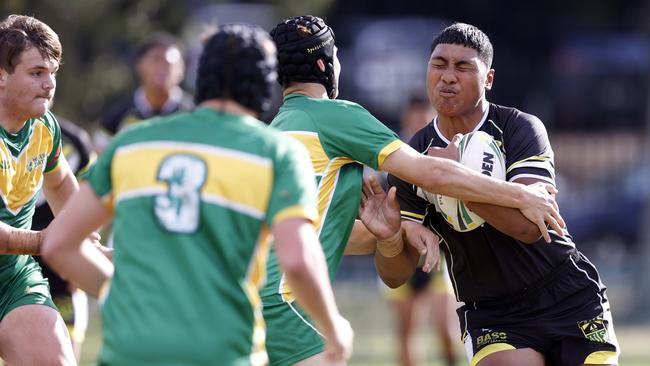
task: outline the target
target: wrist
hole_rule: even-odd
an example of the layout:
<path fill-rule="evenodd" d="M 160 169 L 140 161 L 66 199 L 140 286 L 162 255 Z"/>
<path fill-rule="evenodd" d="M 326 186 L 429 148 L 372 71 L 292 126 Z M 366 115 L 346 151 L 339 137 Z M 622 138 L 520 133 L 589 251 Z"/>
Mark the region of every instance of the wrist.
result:
<path fill-rule="evenodd" d="M 383 256 L 387 258 L 391 258 L 396 256 L 403 251 L 403 246 L 402 232 L 401 228 L 398 231 L 389 237 L 384 239 L 379 239 L 377 242 L 377 251 Z"/>

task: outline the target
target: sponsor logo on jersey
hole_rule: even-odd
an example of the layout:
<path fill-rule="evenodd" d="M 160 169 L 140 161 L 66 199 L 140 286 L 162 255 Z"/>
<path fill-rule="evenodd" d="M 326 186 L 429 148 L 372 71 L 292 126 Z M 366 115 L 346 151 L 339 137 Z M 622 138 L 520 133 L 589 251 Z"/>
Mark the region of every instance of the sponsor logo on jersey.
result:
<path fill-rule="evenodd" d="M 43 153 L 42 153 L 28 159 L 27 166 L 27 171 L 31 173 L 31 172 L 35 170 L 43 167 L 45 163 L 47 158 L 47 154 Z"/>
<path fill-rule="evenodd" d="M 608 343 L 608 333 L 606 323 L 604 319 L 595 318 L 597 319 L 585 320 L 577 323 L 585 337 L 591 341 L 602 343 Z"/>

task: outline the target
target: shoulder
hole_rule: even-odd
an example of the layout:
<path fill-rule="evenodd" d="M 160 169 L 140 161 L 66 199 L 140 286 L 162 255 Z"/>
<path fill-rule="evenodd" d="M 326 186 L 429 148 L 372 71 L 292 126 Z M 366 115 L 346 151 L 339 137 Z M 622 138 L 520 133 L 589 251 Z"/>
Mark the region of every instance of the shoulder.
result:
<path fill-rule="evenodd" d="M 524 112 L 516 108 L 502 106 L 495 104 L 491 104 L 489 117 L 502 131 L 505 139 L 509 139 L 515 136 L 519 138 L 523 135 L 530 135 L 534 136 L 539 135 L 546 135 L 546 128 L 540 118 L 532 114 Z"/>
<path fill-rule="evenodd" d="M 543 126 L 543 122 L 536 116 L 532 114 L 524 112 L 516 108 L 503 106 L 492 103 L 490 106 L 491 110 L 490 117 L 494 117 L 498 121 L 505 127 L 537 126 Z"/>
<path fill-rule="evenodd" d="M 424 152 L 431 142 L 435 135 L 435 129 L 432 121 L 422 128 L 416 132 L 414 136 L 408 141 L 409 145 L 419 152 Z"/>

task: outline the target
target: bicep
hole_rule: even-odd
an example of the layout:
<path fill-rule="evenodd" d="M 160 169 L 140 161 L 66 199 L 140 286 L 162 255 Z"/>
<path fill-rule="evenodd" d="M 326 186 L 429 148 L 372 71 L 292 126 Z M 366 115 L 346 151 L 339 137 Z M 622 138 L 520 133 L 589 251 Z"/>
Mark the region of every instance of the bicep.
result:
<path fill-rule="evenodd" d="M 57 169 L 44 174 L 43 181 L 43 191 L 48 202 L 54 213 L 57 214 L 62 208 L 65 203 L 79 187 L 77 180 L 70 168 L 65 159 L 61 157 Z"/>
<path fill-rule="evenodd" d="M 312 221 L 305 218 L 287 218 L 275 223 L 272 228 L 274 239 L 275 250 L 279 261 L 284 269 L 299 267 L 305 260 L 306 255 L 313 247 L 319 243 Z"/>

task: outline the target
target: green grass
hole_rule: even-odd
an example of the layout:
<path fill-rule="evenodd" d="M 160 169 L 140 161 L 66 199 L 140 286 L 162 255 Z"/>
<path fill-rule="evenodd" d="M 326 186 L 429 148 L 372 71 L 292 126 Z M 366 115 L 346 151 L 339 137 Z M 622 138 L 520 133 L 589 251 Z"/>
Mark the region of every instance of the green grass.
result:
<path fill-rule="evenodd" d="M 396 346 L 393 336 L 391 312 L 385 301 L 378 291 L 375 283 L 371 281 L 363 282 L 339 282 L 335 284 L 337 301 L 343 314 L 349 319 L 356 333 L 354 353 L 349 366 L 394 366 Z M 617 324 L 616 330 L 619 342 L 623 351 L 620 366 L 650 366 L 650 324 L 640 325 L 625 325 Z M 417 343 L 420 353 L 420 365 L 435 366 L 444 366 L 437 358 L 437 349 L 436 340 L 427 326 L 428 322 L 424 318 L 419 325 Z M 96 356 L 100 347 L 99 327 L 97 317 L 93 316 L 91 322 L 86 342 L 83 349 L 81 366 L 95 365 Z M 459 341 L 458 351 L 459 355 L 459 360 L 464 361 L 465 357 Z M 461 361 L 460 365 L 466 364 Z"/>

